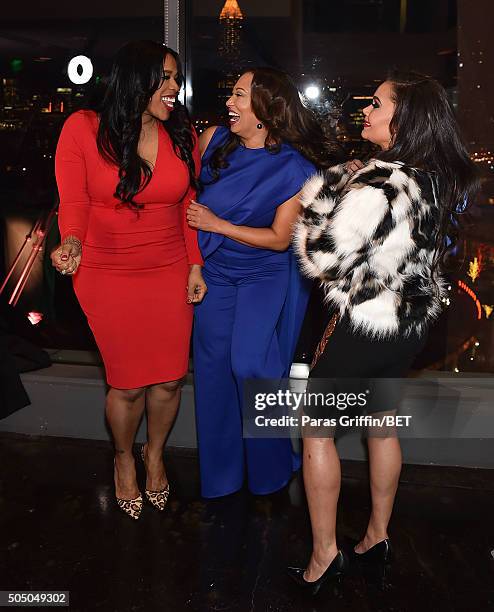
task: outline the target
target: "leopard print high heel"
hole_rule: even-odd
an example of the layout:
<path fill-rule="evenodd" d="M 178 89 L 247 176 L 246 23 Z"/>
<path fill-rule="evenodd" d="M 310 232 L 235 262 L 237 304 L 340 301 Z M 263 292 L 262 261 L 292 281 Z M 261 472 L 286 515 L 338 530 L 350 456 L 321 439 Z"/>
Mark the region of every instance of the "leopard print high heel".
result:
<path fill-rule="evenodd" d="M 135 520 L 138 520 L 141 514 L 143 505 L 143 500 L 142 495 L 140 492 L 139 495 L 135 498 L 127 500 L 116 496 L 116 500 L 118 505 L 120 509 L 124 512 L 131 518 Z M 116 463 L 114 459 L 114 471 L 116 468 Z"/>
<path fill-rule="evenodd" d="M 130 500 L 126 500 L 121 498 L 116 497 L 117 503 L 121 510 L 127 514 L 130 517 L 135 520 L 139 519 L 142 510 L 143 504 L 143 499 L 141 493 L 138 497 Z"/>
<path fill-rule="evenodd" d="M 156 491 L 145 489 L 145 495 L 147 499 L 156 509 L 163 512 L 167 503 L 170 491 L 169 482 L 163 489 Z M 145 444 L 142 444 L 140 451 L 140 455 L 145 467 Z"/>

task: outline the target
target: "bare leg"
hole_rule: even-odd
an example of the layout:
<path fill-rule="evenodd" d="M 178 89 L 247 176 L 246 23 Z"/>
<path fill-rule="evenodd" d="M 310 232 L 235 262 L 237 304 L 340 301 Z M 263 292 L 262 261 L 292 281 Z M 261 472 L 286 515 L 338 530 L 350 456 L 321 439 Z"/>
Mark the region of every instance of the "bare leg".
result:
<path fill-rule="evenodd" d="M 136 477 L 135 464 L 132 449 L 137 429 L 144 410 L 145 396 L 145 388 L 140 388 L 129 390 L 110 388 L 106 400 L 106 416 L 112 432 L 115 448 L 115 482 L 116 496 L 123 499 L 135 499 L 139 494 Z"/>
<path fill-rule="evenodd" d="M 304 438 L 303 471 L 305 488 L 308 502 L 313 538 L 313 552 L 304 576 L 307 581 L 315 581 L 323 574 L 338 552 L 336 541 L 336 520 L 337 504 L 340 490 L 341 476 L 340 462 L 333 438 L 309 438 Z"/>
<path fill-rule="evenodd" d="M 371 547 L 389 536 L 387 530 L 391 516 L 401 470 L 402 458 L 400 443 L 398 437 L 368 437 L 368 441 L 370 469 L 370 483 L 372 503 L 372 510 L 366 533 L 363 539 L 355 548 L 356 552 L 361 553 L 365 552 Z"/>
<path fill-rule="evenodd" d="M 145 447 L 145 459 L 147 475 L 146 489 L 154 491 L 162 490 L 168 482 L 163 462 L 163 451 L 166 440 L 176 417 L 180 401 L 181 391 L 181 381 L 170 381 L 151 386 L 147 390 L 146 395 L 148 426 L 148 442 Z"/>

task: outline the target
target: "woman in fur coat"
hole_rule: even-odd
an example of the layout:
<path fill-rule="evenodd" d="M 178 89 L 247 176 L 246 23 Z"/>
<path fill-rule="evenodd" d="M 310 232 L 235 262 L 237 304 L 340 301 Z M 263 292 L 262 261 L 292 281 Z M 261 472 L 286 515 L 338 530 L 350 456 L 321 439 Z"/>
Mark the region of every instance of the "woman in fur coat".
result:
<path fill-rule="evenodd" d="M 303 210 L 295 232 L 295 244 L 305 275 L 321 280 L 328 303 L 337 311 L 333 321 L 334 330 L 324 351 L 324 337 L 319 348 L 319 358 L 311 373 L 310 386 L 314 378 L 404 378 L 415 357 L 424 346 L 429 323 L 439 315 L 445 285 L 441 272 L 441 263 L 456 215 L 474 195 L 477 185 L 474 168 L 459 134 L 458 126 L 444 88 L 433 79 L 417 74 L 400 75 L 395 74 L 379 86 L 370 105 L 363 110 L 365 118 L 362 136 L 379 147 L 381 151 L 366 163 L 339 165 L 313 177 L 307 182 L 302 195 Z M 335 533 L 337 504 L 340 488 L 340 462 L 334 442 L 334 431 L 327 436 L 304 435 L 304 477 L 313 534 L 313 551 L 307 568 L 289 568 L 290 576 L 309 593 L 315 594 L 327 579 L 344 574 L 348 561 L 345 555 L 337 546 Z M 366 532 L 350 553 L 353 559 L 386 568 L 391 553 L 388 530 L 402 463 L 400 444 L 396 436 L 374 436 L 370 433 L 367 438 L 369 454 L 372 509 Z M 378 383 L 366 408 L 367 413 L 392 414 L 397 407 Z"/>

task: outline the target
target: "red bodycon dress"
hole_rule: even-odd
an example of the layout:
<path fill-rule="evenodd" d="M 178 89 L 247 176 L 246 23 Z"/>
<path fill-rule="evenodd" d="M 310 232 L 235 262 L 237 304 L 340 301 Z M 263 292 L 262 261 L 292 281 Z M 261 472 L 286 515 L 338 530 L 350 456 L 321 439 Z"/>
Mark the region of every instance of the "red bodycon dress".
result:
<path fill-rule="evenodd" d="M 190 186 L 187 166 L 174 152 L 171 140 L 165 129 L 160 124 L 158 154 L 152 178 L 144 190 L 135 197 L 135 201 L 145 206 L 137 213 L 124 206 L 113 196 L 118 180 L 118 169 L 102 159 L 97 150 L 96 137 L 98 125 L 97 115 L 90 111 L 79 111 L 68 118 L 62 130 L 56 152 L 56 175 L 60 199 L 59 222 L 62 240 L 69 235 L 75 235 L 83 244 L 81 263 L 73 278 L 75 292 L 93 333 L 104 362 L 108 384 L 115 388 L 130 389 L 180 379 L 188 370 L 189 343 L 194 307 L 186 303 L 189 264 L 202 264 L 195 231 L 186 224 L 185 209 L 194 193 Z M 200 165 L 199 152 L 194 150 L 197 173 Z"/>

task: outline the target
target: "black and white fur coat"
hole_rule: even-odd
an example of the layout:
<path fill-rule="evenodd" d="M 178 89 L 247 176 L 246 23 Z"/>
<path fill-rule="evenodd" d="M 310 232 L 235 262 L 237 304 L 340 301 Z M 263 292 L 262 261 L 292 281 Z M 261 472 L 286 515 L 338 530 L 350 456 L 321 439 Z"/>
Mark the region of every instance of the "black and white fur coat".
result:
<path fill-rule="evenodd" d="M 386 338 L 409 335 L 413 330 L 421 334 L 429 322 L 440 314 L 445 285 L 440 273 L 432 271 L 436 237 L 439 226 L 439 213 L 434 183 L 428 174 L 396 162 L 391 163 L 373 159 L 354 174 L 346 173 L 343 163 L 309 179 L 304 186 L 301 197 L 303 210 L 294 230 L 294 247 L 306 276 L 319 279 L 325 291 L 327 301 L 337 308 L 342 316 L 348 314 L 352 329 L 372 338 Z"/>

